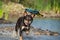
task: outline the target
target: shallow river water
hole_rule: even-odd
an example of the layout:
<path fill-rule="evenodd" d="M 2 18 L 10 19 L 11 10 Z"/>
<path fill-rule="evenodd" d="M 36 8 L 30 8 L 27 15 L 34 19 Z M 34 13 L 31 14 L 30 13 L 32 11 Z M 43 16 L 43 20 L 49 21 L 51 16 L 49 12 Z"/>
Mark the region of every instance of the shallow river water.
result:
<path fill-rule="evenodd" d="M 32 24 L 32 26 L 36 28 L 40 28 L 44 30 L 48 29 L 48 30 L 60 33 L 60 19 L 35 19 Z M 42 35 L 36 36 L 38 35 L 29 34 L 28 36 L 26 35 L 25 34 L 23 39 L 26 40 L 60 40 L 60 35 L 58 36 L 52 36 Z M 13 37 L 10 35 L 8 35 L 13 33 L 6 33 L 6 35 L 1 35 L 0 33 L 0 40 L 18 40 L 18 38 L 14 37 Z M 0 24 L 0 27 L 4 27 L 8 26 L 9 28 L 9 26 L 14 27 L 16 25 L 14 24 Z"/>

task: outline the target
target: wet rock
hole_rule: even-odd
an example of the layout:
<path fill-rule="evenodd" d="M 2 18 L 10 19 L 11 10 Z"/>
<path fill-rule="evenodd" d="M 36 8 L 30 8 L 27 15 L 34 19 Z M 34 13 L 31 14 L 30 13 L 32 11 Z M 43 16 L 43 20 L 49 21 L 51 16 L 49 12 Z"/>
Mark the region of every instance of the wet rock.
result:
<path fill-rule="evenodd" d="M 60 35 L 60 33 L 56 32 L 49 31 L 47 28 L 47 30 L 43 30 L 38 28 L 31 27 L 30 31 L 35 35 L 45 35 L 52 36 L 56 36 Z M 14 28 L 15 27 L 1 27 L 0 30 L 0 34 L 1 32 L 4 33 L 8 33 L 9 35 L 9 32 L 13 34 Z"/>
<path fill-rule="evenodd" d="M 52 36 L 56 36 L 60 35 L 58 32 L 54 32 L 47 30 L 49 29 L 45 30 L 40 29 L 36 28 L 32 28 L 35 29 L 31 31 L 34 32 L 35 35 L 45 35 Z"/>

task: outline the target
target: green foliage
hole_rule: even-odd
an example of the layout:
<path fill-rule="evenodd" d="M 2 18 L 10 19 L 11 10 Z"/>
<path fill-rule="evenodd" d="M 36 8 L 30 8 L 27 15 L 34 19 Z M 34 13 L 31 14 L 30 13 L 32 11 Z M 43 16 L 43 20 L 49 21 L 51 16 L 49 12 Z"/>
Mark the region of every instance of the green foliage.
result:
<path fill-rule="evenodd" d="M 6 7 L 3 8 L 2 6 L 4 5 L 2 1 L 0 1 L 0 18 L 2 18 L 3 14 L 3 12 L 5 12 L 4 8 Z M 6 12 L 5 16 L 6 21 L 7 20 L 8 14 Z"/>
<path fill-rule="evenodd" d="M 18 2 L 30 8 L 36 9 L 39 10 L 47 10 L 54 9 L 58 8 L 59 11 L 60 7 L 60 0 L 20 0 L 20 2 Z"/>
<path fill-rule="evenodd" d="M 0 9 L 0 19 L 2 16 L 2 9 Z"/>
<path fill-rule="evenodd" d="M 22 4 L 27 7 L 39 10 L 48 10 L 46 11 L 51 10 L 60 10 L 60 0 L 8 0 L 14 2 L 18 2 Z"/>
<path fill-rule="evenodd" d="M 0 10 L 2 7 L 2 2 L 0 0 Z"/>
<path fill-rule="evenodd" d="M 2 12 L 3 14 L 2 9 L 2 2 L 0 0 L 0 19 L 2 16 Z"/>

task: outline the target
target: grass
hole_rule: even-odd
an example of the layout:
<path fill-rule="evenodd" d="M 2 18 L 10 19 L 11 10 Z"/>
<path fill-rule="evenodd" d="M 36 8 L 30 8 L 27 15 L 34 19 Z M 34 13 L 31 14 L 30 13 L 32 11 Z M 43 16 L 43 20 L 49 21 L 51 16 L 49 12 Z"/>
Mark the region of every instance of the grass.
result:
<path fill-rule="evenodd" d="M 2 13 L 3 13 L 1 8 L 0 11 L 0 19 L 2 17 Z"/>
<path fill-rule="evenodd" d="M 2 18 L 3 14 L 4 11 L 5 13 L 5 10 L 3 9 L 6 9 L 1 6 L 5 4 L 1 1 L 0 2 L 0 18 Z M 8 16 L 7 12 L 5 15 L 5 19 L 7 20 Z"/>

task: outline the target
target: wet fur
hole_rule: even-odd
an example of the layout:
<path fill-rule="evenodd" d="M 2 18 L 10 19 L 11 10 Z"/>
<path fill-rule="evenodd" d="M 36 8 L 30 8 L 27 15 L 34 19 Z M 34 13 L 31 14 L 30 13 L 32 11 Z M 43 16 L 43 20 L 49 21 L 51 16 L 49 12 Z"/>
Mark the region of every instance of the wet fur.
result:
<path fill-rule="evenodd" d="M 30 15 L 26 15 L 28 16 L 21 17 L 18 19 L 15 27 L 15 31 L 18 32 L 18 29 L 20 29 L 20 33 L 19 31 L 20 36 L 22 36 L 22 32 L 25 31 L 23 32 L 31 30 L 30 29 L 30 25 L 32 23 L 33 19 Z M 27 25 L 25 25 L 24 20 L 25 19 L 26 19 L 30 20 L 31 22 L 31 23 Z M 29 29 L 25 29 L 25 27 L 22 31 L 22 27 L 24 26 L 29 28 Z M 31 19 L 29 19 L 29 18 L 30 18 Z"/>

